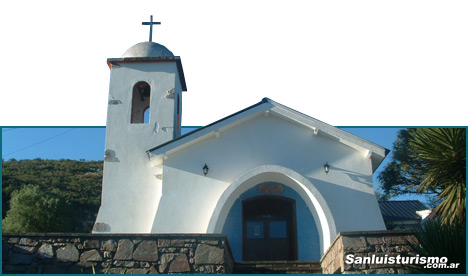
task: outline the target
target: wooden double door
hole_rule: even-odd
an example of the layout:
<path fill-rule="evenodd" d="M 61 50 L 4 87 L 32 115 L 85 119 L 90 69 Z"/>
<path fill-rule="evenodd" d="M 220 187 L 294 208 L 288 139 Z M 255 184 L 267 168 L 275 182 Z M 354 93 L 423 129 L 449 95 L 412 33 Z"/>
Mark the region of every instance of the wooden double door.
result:
<path fill-rule="evenodd" d="M 297 238 L 295 206 L 295 201 L 284 197 L 264 196 L 243 200 L 243 261 L 266 261 L 289 260 L 297 260 Z"/>

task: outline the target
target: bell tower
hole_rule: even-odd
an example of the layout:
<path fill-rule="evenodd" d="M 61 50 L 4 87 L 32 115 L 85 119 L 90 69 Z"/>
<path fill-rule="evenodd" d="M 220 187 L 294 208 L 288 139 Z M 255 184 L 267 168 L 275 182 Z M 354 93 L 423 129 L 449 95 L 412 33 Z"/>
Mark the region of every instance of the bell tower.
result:
<path fill-rule="evenodd" d="M 180 57 L 174 56 L 165 46 L 152 42 L 144 42 L 135 45 L 125 52 L 122 58 L 108 58 L 108 65 L 111 70 L 107 124 L 107 128 L 118 127 L 122 132 L 126 127 L 133 133 L 137 130 L 148 131 L 168 141 L 180 135 L 182 92 L 187 90 Z M 106 136 L 106 140 L 113 138 Z M 154 146 L 154 140 L 150 144 Z"/>
<path fill-rule="evenodd" d="M 147 150 L 176 138 L 181 135 L 182 91 L 187 91 L 180 57 L 176 56 L 164 46 L 154 42 L 149 41 L 137 44 L 129 49 L 119 58 L 109 58 L 107 62 L 111 72 L 107 114 L 104 171 L 101 205 L 93 232 L 98 233 L 149 233 L 152 225 L 151 217 L 156 209 L 155 202 L 160 195 L 156 186 L 149 179 L 154 179 L 154 171 L 149 164 Z M 157 23 L 151 21 L 150 26 Z"/>

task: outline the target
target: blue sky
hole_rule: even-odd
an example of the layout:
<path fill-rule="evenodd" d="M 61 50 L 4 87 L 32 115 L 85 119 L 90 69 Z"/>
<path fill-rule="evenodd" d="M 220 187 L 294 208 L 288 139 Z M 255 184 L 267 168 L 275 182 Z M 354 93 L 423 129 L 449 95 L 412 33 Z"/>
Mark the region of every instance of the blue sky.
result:
<path fill-rule="evenodd" d="M 13 158 L 18 160 L 39 158 L 44 159 L 73 159 L 78 160 L 82 159 L 89 160 L 103 160 L 105 136 L 105 127 L 81 128 L 75 127 L 71 128 L 53 127 L 46 127 L 42 128 L 32 127 L 30 128 L 2 128 L 2 158 L 8 160 Z"/>

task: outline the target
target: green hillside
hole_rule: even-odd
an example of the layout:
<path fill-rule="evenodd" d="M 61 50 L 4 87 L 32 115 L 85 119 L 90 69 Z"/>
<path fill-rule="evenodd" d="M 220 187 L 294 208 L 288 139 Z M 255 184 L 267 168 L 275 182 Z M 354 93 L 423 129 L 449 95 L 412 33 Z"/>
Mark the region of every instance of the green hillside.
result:
<path fill-rule="evenodd" d="M 100 204 L 103 169 L 103 161 L 49 160 L 36 159 L 19 161 L 12 159 L 8 161 L 2 160 L 2 231 L 7 230 L 21 232 L 64 232 L 87 233 L 91 232 Z"/>

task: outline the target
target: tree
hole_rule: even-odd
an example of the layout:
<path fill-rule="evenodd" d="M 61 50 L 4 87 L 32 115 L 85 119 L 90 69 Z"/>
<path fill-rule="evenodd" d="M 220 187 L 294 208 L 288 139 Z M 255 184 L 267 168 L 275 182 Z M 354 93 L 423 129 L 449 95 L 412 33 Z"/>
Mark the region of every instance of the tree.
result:
<path fill-rule="evenodd" d="M 452 222 L 459 218 L 463 220 L 466 216 L 466 130 L 461 128 L 429 128 L 425 129 L 418 129 L 413 133 L 410 142 L 411 150 L 417 154 L 417 158 L 422 162 L 425 174 L 423 180 L 417 189 L 421 192 L 434 190 L 440 191 L 438 199 L 440 203 L 434 210 L 434 214 L 440 218 L 442 223 Z"/>
<path fill-rule="evenodd" d="M 41 190 L 39 186 L 33 185 L 26 185 L 20 190 L 14 191 L 11 196 L 10 207 L 5 218 L 2 221 L 2 232 L 66 232 L 70 230 L 69 216 L 67 216 L 67 207 L 64 201 L 55 193 L 48 193 Z"/>
<path fill-rule="evenodd" d="M 383 171 L 378 175 L 378 179 L 381 185 L 381 188 L 384 194 L 389 198 L 408 193 L 417 193 L 417 186 L 422 182 L 423 174 L 420 162 L 414 153 L 409 151 L 409 143 L 410 133 L 414 131 L 414 129 L 403 129 L 398 132 L 397 138 L 393 144 L 393 149 L 391 159 L 387 164 Z M 427 193 L 432 193 L 435 191 L 427 191 Z"/>
<path fill-rule="evenodd" d="M 397 139 L 394 143 L 394 150 L 392 154 L 392 159 L 378 176 L 383 191 L 390 197 L 407 193 L 419 193 L 437 196 L 436 202 L 438 206 L 433 210 L 443 223 L 452 221 L 457 217 L 465 218 L 466 202 L 465 198 L 466 190 L 466 130 L 462 128 L 422 128 L 420 129 L 407 129 L 399 131 Z"/>
<path fill-rule="evenodd" d="M 100 204 L 103 161 L 97 161 L 55 160 L 46 160 L 38 159 L 17 161 L 12 159 L 8 161 L 2 160 L 2 219 L 6 218 L 6 213 L 10 209 L 11 199 L 14 192 L 20 190 L 27 185 L 34 185 L 39 187 L 41 192 L 60 198 L 62 202 L 66 202 L 68 216 L 67 220 L 71 225 L 66 232 L 83 233 L 88 233 L 92 230 Z M 43 230 L 49 232 L 56 230 Z"/>

